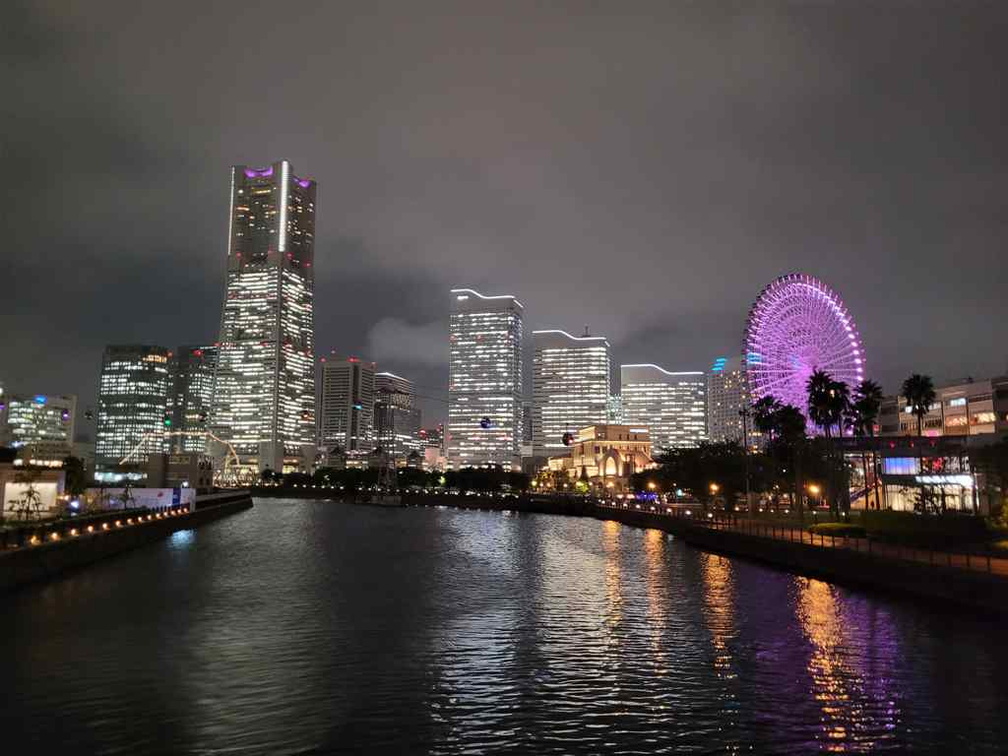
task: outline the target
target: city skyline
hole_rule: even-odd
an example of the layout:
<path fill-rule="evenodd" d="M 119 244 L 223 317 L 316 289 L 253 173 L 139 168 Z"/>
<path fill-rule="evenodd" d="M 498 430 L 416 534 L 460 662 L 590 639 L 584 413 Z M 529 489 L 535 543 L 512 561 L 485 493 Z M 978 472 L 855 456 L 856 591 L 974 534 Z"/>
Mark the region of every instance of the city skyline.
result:
<path fill-rule="evenodd" d="M 324 183 L 326 208 L 319 221 L 317 343 L 342 353 L 363 354 L 427 387 L 447 382 L 443 292 L 454 285 L 520 293 L 536 325 L 593 323 L 623 360 L 689 367 L 738 352 L 746 312 L 765 281 L 792 270 L 805 270 L 839 289 L 864 330 L 872 377 L 891 394 L 910 371 L 930 372 L 939 383 L 1008 370 L 997 333 L 1006 285 L 1002 192 L 996 190 L 1008 156 L 1000 135 L 1005 101 L 995 74 L 1006 62 L 998 34 L 1006 9 L 971 15 L 945 7 L 915 14 L 840 7 L 650 9 L 613 27 L 603 12 L 561 18 L 559 9 L 503 9 L 492 19 L 432 4 L 423 13 L 435 21 L 416 34 L 419 9 L 348 18 L 357 31 L 345 45 L 324 44 L 316 35 L 343 26 L 344 8 L 279 29 L 277 43 L 319 48 L 319 66 L 285 60 L 244 73 L 234 69 L 255 22 L 208 16 L 198 30 L 184 23 L 185 13 L 144 16 L 128 32 L 106 7 L 88 17 L 109 31 L 100 50 L 90 44 L 84 17 L 20 5 L 4 28 L 6 47 L 47 98 L 18 88 L 11 105 L 20 115 L 9 132 L 25 187 L 8 190 L 11 225 L 9 306 L 16 322 L 0 336 L 5 383 L 53 394 L 77 394 L 82 408 L 94 407 L 101 350 L 110 343 L 213 343 L 219 316 L 228 165 L 284 157 Z M 352 62 L 377 33 L 394 35 L 388 65 L 351 77 Z M 218 71 L 237 83 L 226 91 L 208 82 L 195 89 L 178 85 L 206 71 Z M 633 296 L 610 297 L 616 255 Z M 142 43 L 151 39 L 179 39 L 179 47 L 153 57 Z M 448 17 L 455 22 L 474 45 L 458 47 L 441 27 Z M 52 134 L 60 116 L 75 124 L 73 144 Z M 603 95 L 566 74 L 590 70 Z M 275 107 L 263 107 L 262 83 L 281 93 Z M 730 60 L 709 55 L 725 43 L 736 53 Z M 75 77 L 64 76 L 56 61 L 73 61 Z M 60 275 L 65 260 L 75 260 L 77 274 Z M 431 421 L 444 412 L 420 400 Z M 532 28 L 554 29 L 548 39 L 530 34 Z M 346 119 L 344 103 L 356 103 L 354 119 Z M 952 327 L 960 337 L 935 341 Z"/>

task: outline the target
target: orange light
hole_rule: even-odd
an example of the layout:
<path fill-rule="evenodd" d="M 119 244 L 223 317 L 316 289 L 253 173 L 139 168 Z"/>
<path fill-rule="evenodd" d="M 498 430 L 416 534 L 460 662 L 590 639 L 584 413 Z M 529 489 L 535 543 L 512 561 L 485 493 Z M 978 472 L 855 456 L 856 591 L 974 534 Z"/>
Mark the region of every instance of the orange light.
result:
<path fill-rule="evenodd" d="M 50 538 L 54 541 L 59 540 L 59 533 L 55 532 L 50 533 Z"/>
<path fill-rule="evenodd" d="M 122 523 L 121 520 L 116 520 L 114 524 L 115 524 L 116 527 L 122 527 Z"/>
<path fill-rule="evenodd" d="M 102 526 L 103 530 L 107 530 L 109 529 L 109 525 L 106 521 L 106 523 L 103 523 Z"/>
<path fill-rule="evenodd" d="M 76 528 L 72 528 L 74 529 L 71 529 L 70 534 L 72 536 L 78 536 L 79 534 L 78 530 Z"/>
<path fill-rule="evenodd" d="M 93 525 L 89 525 L 87 528 L 87 532 L 89 533 L 93 533 L 94 531 L 94 527 Z"/>

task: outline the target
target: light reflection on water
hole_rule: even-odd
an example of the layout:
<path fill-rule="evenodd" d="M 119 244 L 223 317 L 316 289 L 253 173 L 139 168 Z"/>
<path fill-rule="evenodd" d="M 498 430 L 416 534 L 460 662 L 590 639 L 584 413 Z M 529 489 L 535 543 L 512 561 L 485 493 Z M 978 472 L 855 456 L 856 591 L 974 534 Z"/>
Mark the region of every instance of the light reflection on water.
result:
<path fill-rule="evenodd" d="M 394 510 L 315 502 L 271 501 L 243 514 L 190 532 L 11 596 L 3 616 L 0 655 L 9 692 L 0 720 L 8 743 L 82 753 L 291 753 L 345 751 L 460 753 L 785 753 L 925 750 L 995 752 L 1008 732 L 1003 716 L 1006 658 L 997 624 L 955 614 L 933 614 L 914 606 L 695 550 L 666 534 L 592 520 L 428 509 Z"/>

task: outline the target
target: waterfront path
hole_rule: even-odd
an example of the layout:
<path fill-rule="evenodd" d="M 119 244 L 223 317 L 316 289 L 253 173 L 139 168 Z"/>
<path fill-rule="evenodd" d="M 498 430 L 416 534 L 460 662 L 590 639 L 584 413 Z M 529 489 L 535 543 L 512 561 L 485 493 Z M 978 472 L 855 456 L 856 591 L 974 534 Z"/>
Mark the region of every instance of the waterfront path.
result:
<path fill-rule="evenodd" d="M 733 517 L 677 508 L 621 502 L 599 502 L 597 506 L 600 512 L 613 511 L 640 510 L 656 516 L 686 520 L 692 525 L 718 531 L 732 532 L 762 538 L 793 543 L 801 543 L 824 549 L 847 550 L 891 559 L 902 560 L 939 567 L 956 568 L 1008 577 L 1008 559 L 982 554 L 958 553 L 883 543 L 866 538 L 811 533 L 805 528 L 763 522 L 755 518 Z"/>

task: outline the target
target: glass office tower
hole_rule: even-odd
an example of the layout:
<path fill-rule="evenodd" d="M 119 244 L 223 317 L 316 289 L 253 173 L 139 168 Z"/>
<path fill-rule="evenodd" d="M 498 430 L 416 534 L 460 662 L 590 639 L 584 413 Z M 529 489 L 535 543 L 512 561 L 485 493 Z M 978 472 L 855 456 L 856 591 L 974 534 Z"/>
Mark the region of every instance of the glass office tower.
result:
<path fill-rule="evenodd" d="M 221 322 L 215 393 L 210 422 L 215 433 L 233 446 L 243 467 L 255 470 L 296 470 L 313 451 L 316 429 L 314 372 L 313 261 L 316 203 L 316 182 L 296 176 L 287 160 L 261 168 L 235 166 L 232 171 L 226 290 Z"/>

